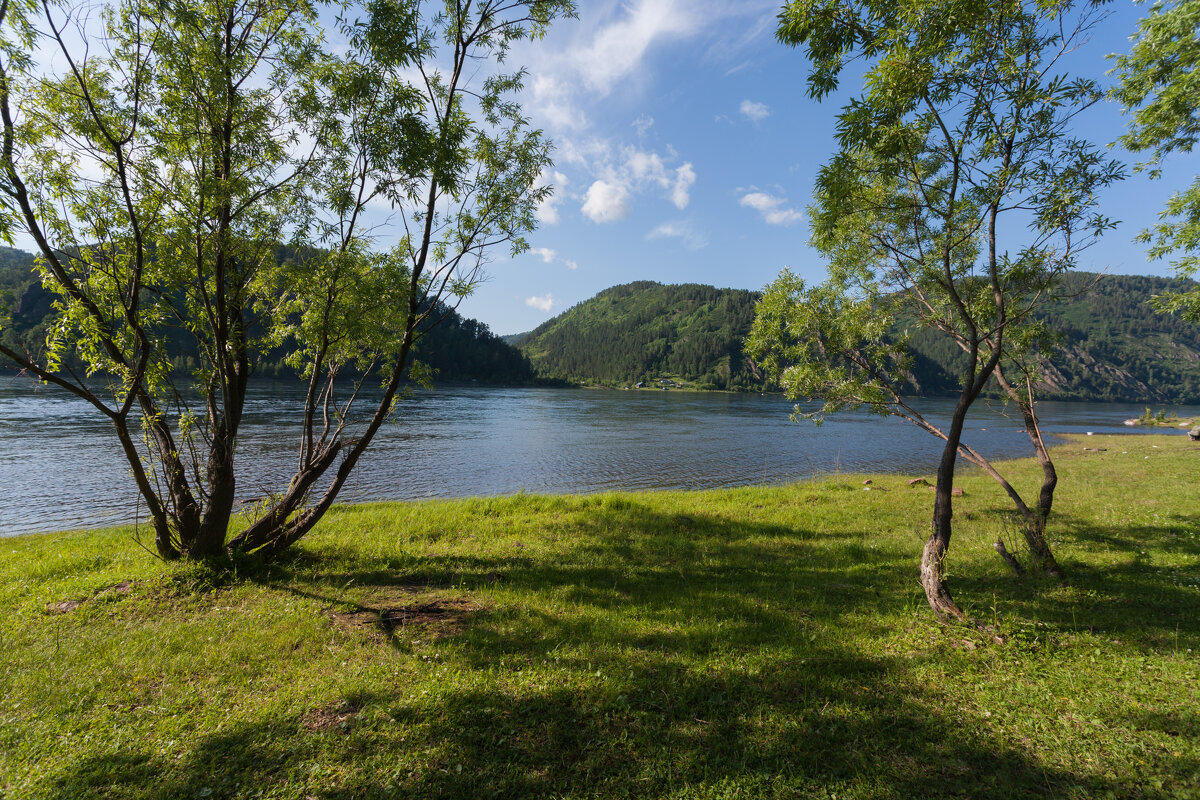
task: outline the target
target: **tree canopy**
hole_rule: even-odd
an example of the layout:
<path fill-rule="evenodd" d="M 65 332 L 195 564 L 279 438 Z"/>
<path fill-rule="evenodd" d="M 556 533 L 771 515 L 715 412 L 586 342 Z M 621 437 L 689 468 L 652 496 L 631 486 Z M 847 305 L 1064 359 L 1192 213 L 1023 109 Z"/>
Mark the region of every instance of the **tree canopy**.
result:
<path fill-rule="evenodd" d="M 45 285 L 56 293 L 56 315 L 42 350 L 0 345 L 0 351 L 31 373 L 86 400 L 111 420 L 154 527 L 158 551 L 164 558 L 212 556 L 227 548 L 278 551 L 304 535 L 329 507 L 377 430 L 390 416 L 414 346 L 433 315 L 471 291 L 494 247 L 519 251 L 534 224 L 533 209 L 549 190 L 535 182 L 549 160 L 549 143 L 527 123 L 514 99 L 523 73 L 500 68 L 513 41 L 540 34 L 555 17 L 574 12 L 568 0 L 456 3 L 386 0 L 330 6 L 305 0 L 205 0 L 199 3 L 115 0 L 92 15 L 90 7 L 8 0 L 0 6 L 0 232 L 11 242 L 17 234 L 35 241 Z M 260 506 L 232 538 L 235 445 L 250 380 L 267 356 L 280 350 L 309 383 L 296 472 L 288 486 Z M 182 336 L 194 342 L 198 365 L 184 380 L 172 368 L 170 341 Z M 366 382 L 382 384 L 382 401 L 362 408 Z M 372 209 L 391 209 L 390 223 L 369 219 Z M 295 257 L 276 257 L 284 243 Z"/>
<path fill-rule="evenodd" d="M 804 46 L 810 62 L 809 93 L 822 99 L 835 89 L 849 60 L 864 61 L 862 91 L 838 115 L 837 152 L 819 172 L 812 211 L 812 242 L 828 258 L 830 279 L 813 288 L 786 271 L 765 291 L 749 346 L 795 398 L 822 397 L 825 413 L 856 406 L 908 418 L 946 441 L 938 471 L 931 535 L 922 558 L 922 581 L 931 606 L 940 616 L 964 618 L 945 586 L 943 561 L 950 545 L 952 484 L 967 412 L 990 380 L 1013 368 L 1031 385 L 1034 354 L 1042 337 L 1033 312 L 1073 263 L 1078 250 L 1113 225 L 1096 208 L 1096 192 L 1121 177 L 1121 167 L 1071 131 L 1073 117 L 1102 96 L 1096 81 L 1058 73 L 1058 60 L 1087 32 L 1088 15 L 1075 25 L 1071 3 L 941 0 L 797 0 L 784 7 L 778 33 L 784 43 Z M 956 409 L 944 431 L 925 421 L 900 395 L 910 363 L 907 347 L 889 333 L 901 321 L 941 333 L 961 349 Z"/>
<path fill-rule="evenodd" d="M 1160 177 L 1165 159 L 1173 152 L 1191 152 L 1200 134 L 1200 3 L 1195 0 L 1156 1 L 1139 25 L 1129 53 L 1116 58 L 1117 84 L 1113 93 L 1132 115 L 1130 127 L 1119 141 L 1130 150 L 1148 152 L 1150 158 L 1138 167 Z M 1161 216 L 1162 221 L 1139 236 L 1147 245 L 1150 258 L 1168 259 L 1179 277 L 1191 277 L 1200 269 L 1200 176 L 1188 188 L 1169 197 Z M 1200 290 L 1164 294 L 1163 307 L 1180 313 L 1193 322 L 1200 322 Z"/>

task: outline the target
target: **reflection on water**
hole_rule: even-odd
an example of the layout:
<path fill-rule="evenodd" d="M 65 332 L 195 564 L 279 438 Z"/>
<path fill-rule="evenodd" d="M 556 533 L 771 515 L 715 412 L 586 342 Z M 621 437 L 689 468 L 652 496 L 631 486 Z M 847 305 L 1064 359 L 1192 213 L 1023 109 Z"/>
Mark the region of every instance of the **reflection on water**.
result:
<path fill-rule="evenodd" d="M 579 493 L 621 489 L 702 488 L 781 483 L 841 471 L 929 473 L 940 453 L 939 441 L 903 421 L 853 412 L 829 419 L 823 426 L 789 421 L 790 403 L 776 396 L 644 391 L 637 392 L 457 386 L 417 392 L 401 404 L 397 423 L 383 427 L 339 499 L 346 501 L 506 494 L 523 490 L 538 493 Z M 133 521 L 138 507 L 136 491 L 107 421 L 81 400 L 22 378 L 0 375 L 0 535 Z M 295 464 L 302 391 L 298 384 L 269 383 L 259 387 L 248 403 L 239 448 L 239 497 L 249 500 L 283 488 Z M 966 441 L 992 458 L 1030 454 L 1018 415 L 996 403 L 980 402 L 968 425 Z M 1142 413 L 1143 407 L 1119 404 L 1044 403 L 1040 410 L 1046 432 L 1129 432 L 1122 420 Z M 920 405 L 934 421 L 947 419 L 952 406 L 947 400 L 927 400 Z M 1200 414 L 1200 408 L 1184 408 L 1179 414 Z"/>

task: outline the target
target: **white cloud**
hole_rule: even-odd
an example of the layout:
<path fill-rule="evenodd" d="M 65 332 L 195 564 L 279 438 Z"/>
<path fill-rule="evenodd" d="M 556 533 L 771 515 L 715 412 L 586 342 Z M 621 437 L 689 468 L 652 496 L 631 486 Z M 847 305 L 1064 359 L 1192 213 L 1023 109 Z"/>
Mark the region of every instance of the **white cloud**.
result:
<path fill-rule="evenodd" d="M 594 103 L 618 90 L 624 94 L 636 94 L 652 88 L 659 74 L 653 58 L 668 45 L 686 40 L 700 59 L 725 64 L 744 64 L 748 55 L 762 51 L 777 23 L 778 0 L 590 0 L 580 4 L 580 18 L 554 26 L 544 40 L 520 43 L 512 54 L 513 62 L 528 67 L 527 102 L 536 125 L 558 133 L 583 131 L 590 125 L 589 114 L 600 113 Z"/>
<path fill-rule="evenodd" d="M 658 58 L 667 48 L 685 42 L 697 59 L 737 70 L 769 49 L 778 20 L 779 0 L 589 0 L 578 5 L 578 18 L 554 25 L 543 40 L 518 43 L 511 54 L 511 62 L 529 68 L 523 100 L 536 125 L 557 134 L 586 131 L 592 117 L 607 113 L 595 103 L 616 92 L 635 98 L 654 90 L 661 75 Z"/>
<path fill-rule="evenodd" d="M 611 143 L 605 139 L 595 138 L 580 140 L 569 138 L 563 138 L 556 141 L 557 154 L 559 163 L 568 163 L 590 170 L 593 164 L 606 162 L 611 159 L 612 147 Z"/>
<path fill-rule="evenodd" d="M 578 131 L 588 128 L 589 120 L 583 109 L 595 99 L 608 96 L 618 84 L 625 90 L 633 77 L 650 77 L 644 63 L 648 52 L 660 42 L 689 36 L 712 24 L 712 20 L 691 0 L 639 0 L 603 3 L 593 0 L 583 7 L 580 20 L 555 27 L 549 40 L 519 48 L 514 60 L 528 65 L 530 105 L 537 123 L 558 131 Z"/>
<path fill-rule="evenodd" d="M 632 4 L 621 7 L 627 13 L 620 19 L 599 28 L 591 42 L 575 54 L 573 62 L 581 78 L 590 89 L 602 95 L 607 95 L 619 81 L 638 70 L 646 53 L 656 41 L 689 35 L 700 29 L 705 20 L 695 3 L 670 0 L 636 0 Z"/>
<path fill-rule="evenodd" d="M 694 230 L 690 223 L 677 221 L 669 221 L 661 224 L 646 234 L 646 239 L 653 240 L 668 238 L 679 239 L 688 250 L 697 251 L 707 246 L 708 240 L 703 234 Z"/>
<path fill-rule="evenodd" d="M 774 225 L 790 225 L 803 219 L 803 213 L 795 209 L 784 207 L 787 199 L 758 191 L 749 191 L 740 200 L 740 205 L 754 209 L 760 212 L 767 223 Z"/>
<path fill-rule="evenodd" d="M 537 111 L 539 121 L 554 129 L 565 130 L 579 130 L 587 127 L 588 123 L 586 115 L 578 108 L 574 98 L 572 88 L 552 74 L 542 73 L 533 78 L 531 83 L 532 105 Z"/>
<path fill-rule="evenodd" d="M 548 313 L 557 303 L 552 294 L 548 293 L 541 296 L 533 296 L 526 298 L 525 303 L 528 306 Z"/>
<path fill-rule="evenodd" d="M 738 18 L 736 25 L 726 18 L 716 31 L 716 38 L 705 51 L 705 60 L 733 65 L 724 73 L 726 77 L 753 65 L 761 60 L 762 54 L 775 44 L 774 33 L 778 25 L 779 2 L 770 0 L 738 0 L 737 4 L 728 4 L 724 10 L 729 14 L 735 14 Z"/>
<path fill-rule="evenodd" d="M 629 202 L 630 198 L 628 188 L 621 183 L 613 183 L 603 180 L 596 180 L 587 191 L 582 209 L 583 213 L 594 222 L 601 223 L 617 221 L 626 218 L 630 212 Z"/>
<path fill-rule="evenodd" d="M 557 224 L 560 220 L 558 205 L 563 199 L 562 192 L 568 182 L 567 176 L 558 171 L 550 172 L 543 170 L 534 185 L 535 190 L 548 186 L 552 188 L 552 192 L 538 204 L 535 210 L 535 216 L 542 224 L 553 225 Z"/>
<path fill-rule="evenodd" d="M 528 252 L 541 258 L 542 262 L 546 264 L 561 263 L 572 270 L 578 270 L 578 264 L 576 261 L 560 257 L 557 251 L 553 249 L 544 247 L 538 247 L 536 248 L 531 248 Z"/>
<path fill-rule="evenodd" d="M 667 171 L 661 156 L 656 153 L 643 151 L 633 147 L 628 147 L 624 149 L 625 169 L 634 181 L 652 181 L 663 185 L 668 184 Z"/>
<path fill-rule="evenodd" d="M 696 182 L 696 175 L 691 163 L 687 162 L 677 169 L 675 175 L 675 180 L 671 196 L 672 201 L 677 208 L 681 210 L 687 207 L 690 201 L 690 187 Z"/>
<path fill-rule="evenodd" d="M 648 130 L 653 126 L 655 121 L 654 118 L 648 115 L 643 115 L 635 119 L 632 125 L 637 131 L 639 138 L 644 138 Z"/>
<path fill-rule="evenodd" d="M 741 113 L 754 122 L 758 122 L 769 116 L 771 112 L 767 105 L 747 99 L 742 101 L 740 108 Z"/>
<path fill-rule="evenodd" d="M 677 167 L 669 163 L 677 159 L 677 154 L 669 148 L 665 154 L 632 146 L 625 146 L 618 150 L 598 139 L 580 144 L 569 142 L 562 148 L 568 157 L 596 175 L 596 180 L 591 184 L 584 197 L 582 210 L 585 216 L 597 223 L 617 221 L 628 216 L 632 199 L 637 194 L 649 191 L 659 191 L 681 210 L 690 204 L 690 190 L 697 178 L 693 165 L 688 161 Z"/>

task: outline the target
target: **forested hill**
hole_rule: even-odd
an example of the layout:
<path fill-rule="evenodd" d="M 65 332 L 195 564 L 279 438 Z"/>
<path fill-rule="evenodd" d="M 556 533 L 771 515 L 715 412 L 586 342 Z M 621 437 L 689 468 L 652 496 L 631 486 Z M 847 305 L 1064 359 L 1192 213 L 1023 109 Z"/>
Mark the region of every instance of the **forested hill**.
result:
<path fill-rule="evenodd" d="M 742 352 L 742 342 L 752 321 L 757 294 L 746 290 L 721 289 L 699 284 L 669 285 L 643 281 L 613 287 L 553 318 L 517 341 L 543 376 L 617 384 L 629 384 L 669 377 L 686 380 L 702 388 L 740 389 L 760 387 L 761 378 Z"/>
<path fill-rule="evenodd" d="M 435 370 L 435 380 L 476 381 L 491 383 L 526 384 L 535 382 L 535 375 L 528 359 L 518 350 L 490 331 L 486 325 L 475 320 L 464 318 L 451 309 L 441 308 L 430 317 L 442 320 L 427 330 L 415 348 L 417 358 Z M 0 247 L 0 312 L 12 318 L 3 323 L 0 335 L 7 342 L 36 351 L 44 341 L 53 294 L 43 288 L 32 269 L 35 257 L 23 251 Z M 195 367 L 194 353 L 185 336 L 175 336 L 174 361 L 179 371 Z M 259 373 L 269 376 L 284 376 L 293 371 L 283 363 L 281 356 L 268 358 L 259 366 Z M 14 367 L 11 363 L 0 357 L 0 369 Z"/>
<path fill-rule="evenodd" d="M 1041 315 L 1059 335 L 1058 346 L 1041 365 L 1043 382 L 1039 393 L 1045 399 L 1191 404 L 1200 403 L 1200 327 L 1157 311 L 1150 303 L 1151 297 L 1196 286 L 1193 282 L 1143 276 L 1076 273 L 1067 277 L 1061 292 L 1072 299 L 1060 301 Z M 928 391 L 936 392 L 948 384 L 950 371 L 961 357 L 961 351 L 927 331 L 913 335 L 913 349 L 927 358 L 917 369 L 917 378 Z"/>
<path fill-rule="evenodd" d="M 692 284 L 674 286 L 641 281 L 608 289 L 516 339 L 541 375 L 627 385 L 668 376 L 712 388 L 759 388 L 760 376 L 742 352 L 741 345 L 752 321 L 757 293 Z M 1044 366 L 1043 398 L 1185 404 L 1200 403 L 1200 328 L 1156 311 L 1148 302 L 1152 296 L 1194 285 L 1188 282 L 1141 276 L 1102 276 L 1082 272 L 1068 277 L 1065 293 L 1078 296 L 1054 306 L 1046 315 L 1053 327 L 1062 334 L 1059 348 Z M 961 355 L 955 346 L 927 332 L 913 337 L 916 359 L 915 380 L 922 393 L 938 395 L 952 388 L 955 365 Z"/>

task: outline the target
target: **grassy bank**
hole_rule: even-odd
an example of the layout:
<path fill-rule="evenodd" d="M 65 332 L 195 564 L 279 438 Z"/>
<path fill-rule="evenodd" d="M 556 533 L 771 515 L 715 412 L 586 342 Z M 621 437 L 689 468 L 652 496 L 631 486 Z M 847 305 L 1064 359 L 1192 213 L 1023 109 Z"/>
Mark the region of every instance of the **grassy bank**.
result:
<path fill-rule="evenodd" d="M 129 530 L 0 539 L 0 796 L 8 798 L 667 797 L 671 798 L 856 797 L 1196 797 L 1200 790 L 1200 509 L 1196 506 L 1200 449 L 1179 435 L 1080 438 L 1056 450 L 1063 478 L 1051 532 L 1070 584 L 1011 577 L 990 547 L 1006 516 L 1006 500 L 984 475 L 966 475 L 957 505 L 950 584 L 961 604 L 1005 632 L 1006 644 L 933 622 L 914 575 L 932 492 L 896 476 L 877 476 L 866 492 L 862 476 L 782 488 L 568 497 L 533 496 L 340 508 L 283 564 L 238 563 L 235 575 L 161 564 L 135 545 Z M 1036 485 L 1032 463 L 1012 466 L 1025 486 Z"/>

